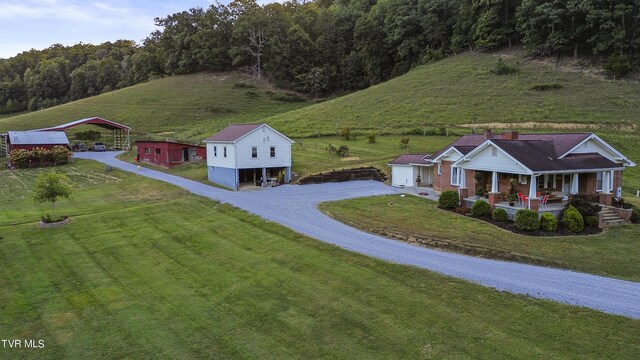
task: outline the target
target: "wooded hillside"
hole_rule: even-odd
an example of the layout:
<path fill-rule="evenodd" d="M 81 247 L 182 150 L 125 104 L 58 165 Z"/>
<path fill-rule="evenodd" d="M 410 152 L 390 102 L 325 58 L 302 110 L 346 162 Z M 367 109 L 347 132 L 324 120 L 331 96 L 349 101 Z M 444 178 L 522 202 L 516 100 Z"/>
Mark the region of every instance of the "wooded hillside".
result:
<path fill-rule="evenodd" d="M 210 70 L 244 69 L 257 78 L 266 77 L 278 85 L 320 96 L 334 91 L 360 89 L 404 73 L 416 65 L 434 61 L 467 49 L 489 50 L 521 43 L 534 55 L 602 56 L 608 60 L 604 65 L 611 75 L 622 76 L 640 65 L 640 2 L 632 0 L 462 0 L 321 0 L 302 3 L 296 1 L 259 5 L 253 0 L 237 0 L 228 5 L 214 4 L 207 9 L 195 8 L 155 20 L 162 29 L 153 33 L 141 44 L 125 40 L 99 45 L 80 44 L 69 47 L 56 45 L 41 51 L 32 50 L 0 62 L 0 113 L 31 111 L 127 86 L 160 76 Z"/>

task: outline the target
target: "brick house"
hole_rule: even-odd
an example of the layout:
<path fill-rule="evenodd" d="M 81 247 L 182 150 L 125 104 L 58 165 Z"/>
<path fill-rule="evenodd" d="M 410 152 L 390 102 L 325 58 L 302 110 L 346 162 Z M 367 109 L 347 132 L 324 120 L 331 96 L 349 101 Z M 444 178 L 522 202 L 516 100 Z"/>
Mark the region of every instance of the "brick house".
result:
<path fill-rule="evenodd" d="M 637 165 L 594 133 L 520 134 L 514 131 L 494 135 L 488 130 L 483 134 L 466 135 L 436 153 L 410 156 L 403 155 L 391 162 L 392 174 L 400 178 L 392 181 L 394 186 L 428 186 L 438 193 L 447 190 L 457 190 L 463 200 L 475 195 L 488 197 L 489 202 L 493 205 L 506 200 L 505 196 L 512 192 L 520 192 L 528 197 L 525 207 L 538 210 L 539 194 L 548 195 L 553 199 L 561 201 L 572 194 L 583 194 L 597 196 L 601 204 L 610 205 L 612 197 L 619 197 L 622 185 L 622 174 L 625 168 Z"/>

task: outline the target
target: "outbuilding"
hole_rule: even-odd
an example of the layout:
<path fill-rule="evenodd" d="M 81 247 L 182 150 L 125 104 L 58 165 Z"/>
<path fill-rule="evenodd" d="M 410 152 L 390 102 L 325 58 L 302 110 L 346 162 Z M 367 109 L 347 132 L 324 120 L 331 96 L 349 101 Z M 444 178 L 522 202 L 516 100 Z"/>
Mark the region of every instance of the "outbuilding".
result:
<path fill-rule="evenodd" d="M 291 148 L 294 141 L 266 124 L 236 124 L 226 128 L 206 139 L 208 179 L 213 182 L 232 189 L 237 190 L 242 186 L 264 186 L 291 182 L 291 167 L 292 163 Z"/>
<path fill-rule="evenodd" d="M 69 146 L 69 141 L 64 131 L 10 131 L 5 135 L 6 147 L 6 156 L 13 150 L 18 149 L 32 150 L 35 148 L 42 148 L 48 150 L 52 149 L 55 146 Z"/>
<path fill-rule="evenodd" d="M 195 145 L 181 142 L 165 141 L 137 141 L 137 160 L 155 165 L 169 168 L 187 162 L 193 162 L 205 160 L 207 155 L 205 146 Z"/>

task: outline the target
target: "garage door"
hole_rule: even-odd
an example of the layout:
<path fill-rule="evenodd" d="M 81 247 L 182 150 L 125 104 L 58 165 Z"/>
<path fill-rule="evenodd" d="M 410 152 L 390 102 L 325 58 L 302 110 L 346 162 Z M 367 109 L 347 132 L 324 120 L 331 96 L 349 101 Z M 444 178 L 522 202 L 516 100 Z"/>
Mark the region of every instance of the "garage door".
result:
<path fill-rule="evenodd" d="M 392 186 L 414 186 L 414 172 L 412 166 L 392 166 Z"/>

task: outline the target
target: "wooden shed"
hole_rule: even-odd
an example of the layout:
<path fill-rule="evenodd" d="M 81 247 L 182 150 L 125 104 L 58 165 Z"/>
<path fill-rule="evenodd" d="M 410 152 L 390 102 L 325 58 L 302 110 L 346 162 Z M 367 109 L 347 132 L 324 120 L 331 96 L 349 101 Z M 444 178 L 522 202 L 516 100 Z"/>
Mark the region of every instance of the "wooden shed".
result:
<path fill-rule="evenodd" d="M 3 135 L 6 137 L 6 156 L 13 150 L 18 149 L 32 150 L 35 148 L 41 148 L 49 150 L 56 146 L 69 146 L 69 141 L 64 131 L 9 131 L 8 133 Z"/>
<path fill-rule="evenodd" d="M 164 167 L 172 167 L 184 163 L 206 160 L 206 147 L 202 146 L 179 142 L 167 141 L 137 141 L 137 160 Z"/>

